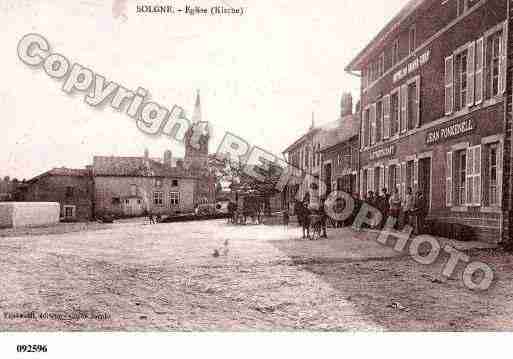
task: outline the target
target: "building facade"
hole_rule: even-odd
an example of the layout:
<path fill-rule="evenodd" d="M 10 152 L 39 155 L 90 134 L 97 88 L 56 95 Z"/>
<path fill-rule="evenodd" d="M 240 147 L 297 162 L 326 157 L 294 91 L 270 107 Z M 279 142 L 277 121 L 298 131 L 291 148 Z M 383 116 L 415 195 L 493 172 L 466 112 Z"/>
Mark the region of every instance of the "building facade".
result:
<path fill-rule="evenodd" d="M 170 214 L 193 211 L 195 206 L 194 193 L 198 179 L 189 175 L 183 167 L 171 167 L 147 157 L 109 157 L 95 156 L 93 162 L 94 194 L 95 211 L 98 216 L 107 214 L 122 217 L 131 217 L 140 216 L 146 213 L 161 214 Z"/>
<path fill-rule="evenodd" d="M 359 131 L 360 123 L 357 116 L 349 115 L 337 121 L 337 128 L 327 132 L 321 148 L 322 164 L 322 178 L 327 187 L 326 190 L 327 196 L 333 191 L 342 191 L 353 195 L 358 193 L 358 171 L 359 149 Z"/>
<path fill-rule="evenodd" d="M 509 238 L 511 209 L 510 192 L 510 146 L 509 132 L 511 124 L 511 85 L 508 77 L 509 19 L 509 2 L 505 0 L 412 0 L 400 12 L 346 68 L 349 73 L 359 72 L 362 77 L 361 91 L 360 164 L 360 194 L 364 195 L 371 190 L 377 192 L 382 188 L 392 189 L 397 188 L 403 198 L 408 188 L 424 192 L 429 200 L 429 218 L 438 221 L 464 224 L 470 228 L 473 238 L 496 242 Z"/>
<path fill-rule="evenodd" d="M 312 117 L 312 124 L 308 131 L 287 148 L 283 153 L 289 164 L 302 173 L 292 177 L 284 190 L 284 195 L 282 199 L 283 204 L 288 204 L 292 210 L 294 200 L 308 198 L 311 203 L 317 203 L 319 195 L 319 187 L 321 175 L 322 161 L 320 150 L 322 141 L 321 128 L 315 126 Z"/>
<path fill-rule="evenodd" d="M 58 202 L 60 205 L 60 214 L 61 220 L 70 221 L 87 221 L 93 219 L 93 182 L 91 169 L 82 169 L 54 168 L 26 182 L 23 201 L 30 202 Z"/>
<path fill-rule="evenodd" d="M 358 181 L 359 149 L 359 135 L 360 121 L 358 116 L 353 114 L 352 96 L 347 93 L 342 96 L 340 118 L 335 121 L 324 126 L 319 136 L 321 144 L 320 151 L 322 162 L 322 174 L 321 178 L 326 185 L 326 192 L 328 196 L 332 191 L 343 191 L 350 194 L 354 194 L 358 193 L 357 189 Z"/>

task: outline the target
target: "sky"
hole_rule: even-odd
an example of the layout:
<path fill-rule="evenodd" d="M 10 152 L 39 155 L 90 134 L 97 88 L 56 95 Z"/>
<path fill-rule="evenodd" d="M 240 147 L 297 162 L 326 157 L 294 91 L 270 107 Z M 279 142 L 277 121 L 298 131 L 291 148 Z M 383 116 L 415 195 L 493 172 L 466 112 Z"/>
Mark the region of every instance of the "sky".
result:
<path fill-rule="evenodd" d="M 42 68 L 31 68 L 19 60 L 16 49 L 19 41 L 26 33 L 39 33 L 47 39 L 53 52 L 62 54 L 73 63 L 78 63 L 132 90 L 142 87 L 148 90 L 152 100 L 170 109 L 175 105 L 183 107 L 190 118 L 192 114 L 197 88 L 201 94 L 203 120 L 210 122 L 214 130 L 209 150 L 214 153 L 226 130 L 239 136 L 252 145 L 261 147 L 277 155 L 310 127 L 313 111 L 316 126 L 337 119 L 340 108 L 340 97 L 343 92 L 352 92 L 355 104 L 359 95 L 359 79 L 344 72 L 344 68 L 393 16 L 406 4 L 408 0 L 318 0 L 314 2 L 287 0 L 218 0 L 174 1 L 172 6 L 179 7 L 186 5 L 209 7 L 219 5 L 245 8 L 243 16 L 207 16 L 136 14 L 136 6 L 144 4 L 168 5 L 170 1 L 101 0 L 1 0 L 0 5 L 0 43 L 3 49 L 0 59 L 0 107 L 5 127 L 0 134 L 0 177 L 31 178 L 54 167 L 82 168 L 92 162 L 93 155 L 141 156 L 148 147 L 151 157 L 161 157 L 166 149 L 170 149 L 175 157 L 183 156 L 184 146 L 166 137 L 146 136 L 138 130 L 133 119 L 108 107 L 94 108 L 84 103 L 85 93 L 66 94 L 61 90 L 62 82 L 49 77 Z"/>

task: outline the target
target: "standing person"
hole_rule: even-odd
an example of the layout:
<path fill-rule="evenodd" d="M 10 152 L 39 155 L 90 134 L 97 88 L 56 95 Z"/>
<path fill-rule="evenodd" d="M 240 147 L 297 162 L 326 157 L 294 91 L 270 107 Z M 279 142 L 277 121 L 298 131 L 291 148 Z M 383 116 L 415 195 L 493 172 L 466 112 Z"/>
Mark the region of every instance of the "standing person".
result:
<path fill-rule="evenodd" d="M 387 188 L 383 188 L 382 191 L 383 201 L 383 205 L 382 212 L 384 219 L 385 222 L 388 217 L 389 215 L 390 205 L 390 200 L 391 196 L 388 192 Z"/>
<path fill-rule="evenodd" d="M 374 206 L 375 206 L 375 198 L 374 193 L 373 191 L 369 191 L 367 197 L 366 201 L 369 205 Z"/>
<path fill-rule="evenodd" d="M 400 197 L 398 188 L 396 186 L 393 191 L 392 195 L 390 196 L 389 203 L 389 215 L 394 218 L 395 218 L 396 222 L 395 228 L 396 227 L 397 229 L 398 225 L 398 220 L 400 215 L 401 209 L 401 199 Z"/>
<path fill-rule="evenodd" d="M 427 215 L 428 210 L 428 206 L 426 198 L 424 196 L 422 191 L 418 191 L 415 201 L 415 221 L 414 234 L 419 235 L 423 234 L 424 228 L 425 219 Z"/>
<path fill-rule="evenodd" d="M 327 233 L 327 215 L 325 209 L 325 199 L 323 196 L 320 201 L 319 209 L 319 213 L 321 217 L 321 221 L 322 233 L 321 237 L 326 239 L 328 238 Z"/>
<path fill-rule="evenodd" d="M 411 215 L 412 217 L 412 212 L 414 208 L 414 198 L 412 190 L 412 188 L 408 186 L 407 191 L 404 199 L 403 206 L 403 217 L 402 226 L 408 225 L 412 226 L 413 225 Z"/>
<path fill-rule="evenodd" d="M 283 224 L 285 228 L 287 228 L 289 224 L 289 212 L 287 207 L 285 210 L 284 208 L 283 215 Z"/>

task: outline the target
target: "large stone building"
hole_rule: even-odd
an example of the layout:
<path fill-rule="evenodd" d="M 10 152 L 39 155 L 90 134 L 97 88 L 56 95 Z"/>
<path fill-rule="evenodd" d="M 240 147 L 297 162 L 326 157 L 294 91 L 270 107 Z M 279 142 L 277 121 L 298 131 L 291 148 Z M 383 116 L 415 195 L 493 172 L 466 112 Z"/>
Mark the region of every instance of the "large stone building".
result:
<path fill-rule="evenodd" d="M 509 68 L 513 62 L 509 58 L 512 32 L 508 30 L 511 20 L 511 2 L 506 0 L 414 0 L 409 2 L 349 64 L 345 70 L 362 76 L 361 93 L 362 123 L 361 128 L 360 191 L 363 195 L 369 190 L 378 191 L 383 187 L 398 188 L 403 197 L 407 188 L 423 191 L 429 200 L 429 217 L 435 221 L 464 224 L 471 229 L 473 237 L 496 242 L 511 239 L 511 81 Z"/>
<path fill-rule="evenodd" d="M 93 162 L 94 194 L 95 214 L 99 216 L 107 214 L 119 216 L 140 216 L 147 212 L 157 214 L 169 214 L 180 212 L 192 211 L 195 205 L 194 192 L 198 179 L 189 174 L 184 167 L 171 167 L 171 163 L 161 163 L 145 155 L 144 157 L 107 157 L 95 156 Z"/>

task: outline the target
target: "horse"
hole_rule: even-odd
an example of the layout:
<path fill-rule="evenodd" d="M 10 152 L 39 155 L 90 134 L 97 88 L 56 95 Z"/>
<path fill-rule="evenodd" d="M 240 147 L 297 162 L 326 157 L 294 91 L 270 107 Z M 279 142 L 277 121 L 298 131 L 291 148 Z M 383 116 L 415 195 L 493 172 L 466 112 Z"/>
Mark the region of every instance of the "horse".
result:
<path fill-rule="evenodd" d="M 309 209 L 304 203 L 300 202 L 296 202 L 295 204 L 294 211 L 296 215 L 298 220 L 298 224 L 301 226 L 304 240 L 306 238 L 310 238 L 310 211 Z"/>

